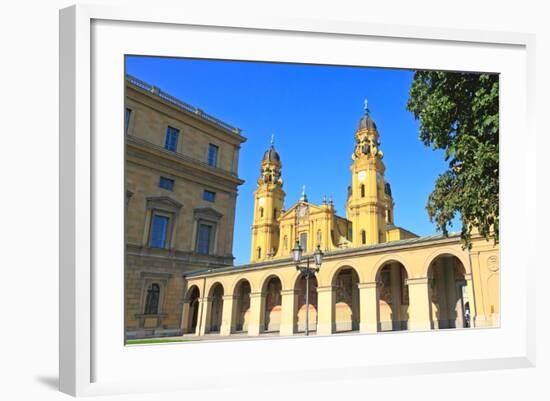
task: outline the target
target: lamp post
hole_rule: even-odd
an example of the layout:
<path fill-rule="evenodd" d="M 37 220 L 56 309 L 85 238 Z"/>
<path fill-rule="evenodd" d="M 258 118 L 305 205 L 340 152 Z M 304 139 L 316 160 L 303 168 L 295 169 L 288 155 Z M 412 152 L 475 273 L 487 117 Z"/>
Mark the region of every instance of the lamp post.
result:
<path fill-rule="evenodd" d="M 310 258 L 306 256 L 306 266 L 301 266 L 303 249 L 298 241 L 296 241 L 296 246 L 292 250 L 292 256 L 293 260 L 296 264 L 296 269 L 300 271 L 301 277 L 305 278 L 306 284 L 306 316 L 305 335 L 308 336 L 309 334 L 309 279 L 315 276 L 315 273 L 319 271 L 322 263 L 323 253 L 320 249 L 319 243 L 313 255 L 313 260 L 316 267 L 310 267 Z"/>

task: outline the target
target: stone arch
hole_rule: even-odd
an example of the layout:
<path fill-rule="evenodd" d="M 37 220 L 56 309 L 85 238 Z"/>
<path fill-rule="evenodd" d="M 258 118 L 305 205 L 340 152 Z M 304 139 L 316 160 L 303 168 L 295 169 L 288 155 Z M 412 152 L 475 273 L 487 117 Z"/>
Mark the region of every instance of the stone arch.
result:
<path fill-rule="evenodd" d="M 358 270 L 348 264 L 344 264 L 335 271 L 331 281 L 331 285 L 334 289 L 334 299 L 333 303 L 334 313 L 334 330 L 337 332 L 359 330 L 360 314 L 359 289 L 358 285 L 360 281 Z"/>
<path fill-rule="evenodd" d="M 471 267 L 469 263 L 469 259 L 467 259 L 465 254 L 457 251 L 451 248 L 439 248 L 434 251 L 427 257 L 422 271 L 423 277 L 428 277 L 429 270 L 432 264 L 437 258 L 445 256 L 453 256 L 457 258 L 461 262 L 464 269 L 464 273 L 467 274 L 471 273 Z"/>
<path fill-rule="evenodd" d="M 377 328 L 380 331 L 395 331 L 408 329 L 409 311 L 409 296 L 407 280 L 410 276 L 405 260 L 399 257 L 391 256 L 386 256 L 379 260 L 373 272 L 374 276 L 374 280 L 377 284 L 376 297 L 377 317 L 378 315 Z"/>
<path fill-rule="evenodd" d="M 207 322 L 208 322 L 207 326 L 208 332 L 219 332 L 221 328 L 223 309 L 223 304 L 224 288 L 222 283 L 216 280 L 209 288 L 208 297 L 209 299 L 207 311 Z"/>
<path fill-rule="evenodd" d="M 465 308 L 464 301 L 466 290 L 467 281 L 465 280 L 466 270 L 462 260 L 454 253 L 447 252 L 447 250 L 440 250 L 435 257 L 429 259 L 429 264 L 426 273 L 429 285 L 428 287 L 431 325 L 436 329 L 459 328 L 467 327 L 469 325 L 465 321 Z"/>
<path fill-rule="evenodd" d="M 392 255 L 385 255 L 378 259 L 374 266 L 376 266 L 371 271 L 370 282 L 377 282 L 381 269 L 387 264 L 392 262 L 396 262 L 401 264 L 404 268 L 409 278 L 414 277 L 408 263 L 405 259 L 400 256 L 394 254 Z"/>
<path fill-rule="evenodd" d="M 236 291 L 238 285 L 240 285 L 243 280 L 248 281 L 251 287 L 251 292 L 253 293 L 257 291 L 258 290 L 255 285 L 255 281 L 245 275 L 239 275 L 235 278 L 234 278 L 229 287 L 231 289 L 231 293 L 226 294 L 229 295 L 235 295 L 235 289 Z"/>
<path fill-rule="evenodd" d="M 197 284 L 192 284 L 187 290 L 185 294 L 184 298 L 186 301 L 189 300 L 192 294 L 193 293 L 191 292 L 196 290 L 198 293 L 199 299 L 200 297 L 200 290 Z"/>
<path fill-rule="evenodd" d="M 187 320 L 185 327 L 185 333 L 195 333 L 198 324 L 198 320 L 200 300 L 200 288 L 196 285 L 192 285 L 187 291 L 184 299 L 188 304 L 188 308 L 186 309 L 188 312 L 187 316 L 183 317 Z"/>
<path fill-rule="evenodd" d="M 304 332 L 306 327 L 306 316 L 307 314 L 308 328 L 309 331 L 315 331 L 316 329 L 318 317 L 318 305 L 317 296 L 318 280 L 317 275 L 309 279 L 309 283 L 306 284 L 306 279 L 298 272 L 293 278 L 293 288 L 296 292 L 296 304 L 294 316 L 297 332 Z M 309 287 L 308 295 L 307 304 L 306 303 L 306 287 Z"/>
<path fill-rule="evenodd" d="M 279 275 L 273 273 L 268 275 L 263 281 L 261 286 L 262 290 L 263 315 L 262 330 L 266 332 L 275 332 L 280 330 L 282 306 L 282 296 L 281 292 L 283 287 L 283 282 Z"/>
<path fill-rule="evenodd" d="M 291 284 L 292 284 L 291 288 L 297 290 L 298 288 L 299 281 L 301 278 L 301 274 L 299 271 L 295 271 L 297 272 L 293 275 Z"/>
<path fill-rule="evenodd" d="M 235 332 L 248 332 L 248 326 L 250 319 L 250 308 L 251 302 L 250 297 L 252 290 L 252 288 L 250 280 L 244 277 L 240 277 L 233 288 L 234 306 L 233 304 L 232 323 L 231 325 Z"/>
<path fill-rule="evenodd" d="M 211 297 L 212 295 L 212 290 L 218 285 L 220 285 L 225 293 L 225 288 L 222 282 L 218 280 L 214 280 L 216 281 L 213 281 L 207 285 L 203 296 L 206 297 Z"/>
<path fill-rule="evenodd" d="M 257 289 L 255 289 L 265 295 L 265 292 L 266 286 L 269 280 L 274 277 L 278 278 L 281 283 L 282 287 L 282 290 L 287 289 L 285 288 L 283 279 L 280 274 L 273 272 L 268 271 L 267 273 L 262 276 L 258 283 L 259 285 Z"/>
<path fill-rule="evenodd" d="M 328 286 L 333 285 L 336 277 L 342 269 L 350 268 L 354 270 L 357 274 L 360 282 L 363 282 L 364 276 L 361 271 L 357 268 L 353 266 L 347 261 L 343 261 L 334 266 L 328 275 L 324 275 L 326 282 L 324 280 L 320 285 Z"/>

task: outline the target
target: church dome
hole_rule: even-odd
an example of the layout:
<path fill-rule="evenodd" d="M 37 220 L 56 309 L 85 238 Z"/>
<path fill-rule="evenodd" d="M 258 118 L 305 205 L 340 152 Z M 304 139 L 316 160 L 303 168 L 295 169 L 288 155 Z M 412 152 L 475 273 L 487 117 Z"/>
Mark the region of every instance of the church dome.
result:
<path fill-rule="evenodd" d="M 262 161 L 275 162 L 280 162 L 280 157 L 278 153 L 275 149 L 273 145 L 264 153 L 262 160 Z"/>
<path fill-rule="evenodd" d="M 365 113 L 359 121 L 357 130 L 367 129 L 371 130 L 372 129 L 377 130 L 376 124 L 373 119 L 372 119 L 368 113 Z"/>

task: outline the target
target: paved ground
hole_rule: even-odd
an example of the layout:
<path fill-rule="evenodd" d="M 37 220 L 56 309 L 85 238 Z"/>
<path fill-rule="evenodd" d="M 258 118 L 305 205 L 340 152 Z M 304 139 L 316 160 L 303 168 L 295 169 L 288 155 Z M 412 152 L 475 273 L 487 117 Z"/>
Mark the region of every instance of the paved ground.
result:
<path fill-rule="evenodd" d="M 234 333 L 229 336 L 221 336 L 218 334 L 208 334 L 201 336 L 197 336 L 193 334 L 186 334 L 182 336 L 168 337 L 161 337 L 138 339 L 130 340 L 129 345 L 136 344 L 140 344 L 139 341 L 151 342 L 153 343 L 172 342 L 183 341 L 181 342 L 194 341 L 230 341 L 271 338 L 276 338 L 281 337 L 277 331 L 272 333 L 263 333 L 258 336 L 250 336 L 246 333 Z M 333 333 L 332 335 L 341 335 L 359 333 L 358 331 L 348 331 L 344 332 Z M 299 333 L 295 333 L 292 337 L 303 337 L 305 336 L 303 332 Z M 309 331 L 309 336 L 316 336 L 316 331 Z"/>
<path fill-rule="evenodd" d="M 250 336 L 246 333 L 234 333 L 229 336 L 221 336 L 218 334 L 207 334 L 202 336 L 198 336 L 193 334 L 186 334 L 182 336 L 170 337 L 166 337 L 148 338 L 143 340 L 169 340 L 192 341 L 205 340 L 209 341 L 222 340 L 239 340 L 257 338 L 267 338 L 280 337 L 279 333 L 275 332 L 273 333 L 263 333 L 258 336 Z M 297 333 L 293 336 L 304 336 L 304 333 Z M 315 332 L 310 332 L 309 335 L 315 335 Z"/>

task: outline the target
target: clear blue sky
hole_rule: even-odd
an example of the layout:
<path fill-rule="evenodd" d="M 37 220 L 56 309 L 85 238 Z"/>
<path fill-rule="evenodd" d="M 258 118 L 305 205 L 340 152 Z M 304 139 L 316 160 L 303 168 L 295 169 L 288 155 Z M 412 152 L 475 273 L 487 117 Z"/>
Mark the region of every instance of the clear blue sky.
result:
<path fill-rule="evenodd" d="M 345 202 L 351 178 L 350 167 L 356 126 L 363 113 L 363 99 L 368 98 L 370 112 L 379 129 L 386 170 L 385 178 L 391 183 L 395 204 L 395 224 L 422 236 L 436 233 L 434 224 L 430 223 L 425 207 L 428 196 L 438 175 L 447 168 L 442 152 L 425 147 L 418 138 L 418 123 L 405 108 L 414 71 L 389 69 L 186 59 L 143 57 L 127 57 L 127 72 L 181 99 L 230 124 L 243 129 L 242 134 L 248 138 L 241 148 L 239 167 L 239 175 L 246 183 L 239 188 L 235 226 L 234 247 L 235 264 L 239 265 L 249 262 L 254 190 L 259 172 L 259 164 L 264 151 L 269 147 L 271 134 L 275 134 L 275 145 L 282 159 L 286 209 L 292 206 L 299 198 L 304 184 L 310 203 L 321 203 L 324 195 L 333 197 L 338 214 L 345 217 Z M 460 231 L 458 220 L 450 230 Z"/>

